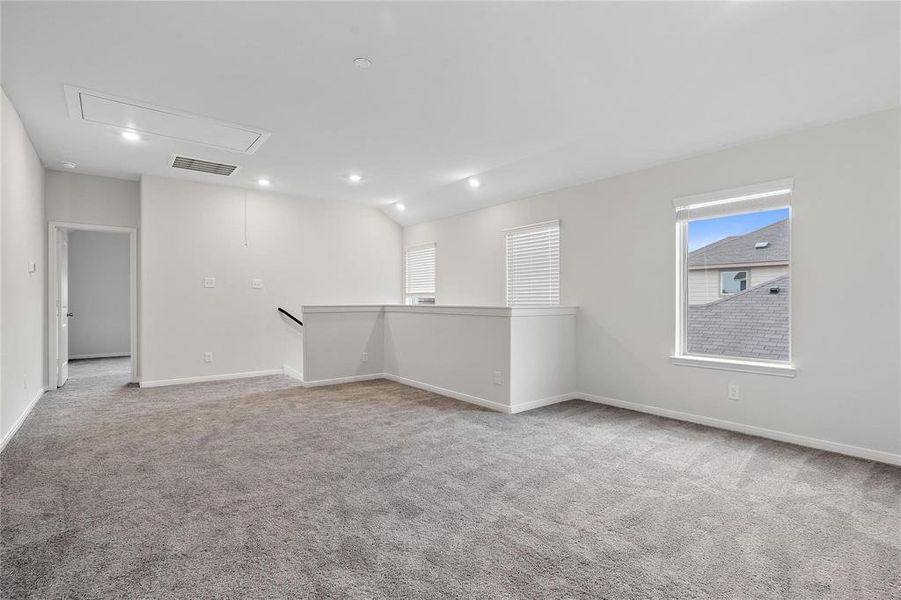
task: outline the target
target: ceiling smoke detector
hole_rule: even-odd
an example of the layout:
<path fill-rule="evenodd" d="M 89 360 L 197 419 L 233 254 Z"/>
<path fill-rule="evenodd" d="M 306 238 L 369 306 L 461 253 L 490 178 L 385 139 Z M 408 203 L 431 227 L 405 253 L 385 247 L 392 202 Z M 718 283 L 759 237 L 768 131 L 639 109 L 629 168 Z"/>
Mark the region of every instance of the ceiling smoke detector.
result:
<path fill-rule="evenodd" d="M 353 63 L 357 68 L 362 69 L 369 69 L 372 65 L 372 61 L 365 57 L 359 57 L 354 59 Z"/>

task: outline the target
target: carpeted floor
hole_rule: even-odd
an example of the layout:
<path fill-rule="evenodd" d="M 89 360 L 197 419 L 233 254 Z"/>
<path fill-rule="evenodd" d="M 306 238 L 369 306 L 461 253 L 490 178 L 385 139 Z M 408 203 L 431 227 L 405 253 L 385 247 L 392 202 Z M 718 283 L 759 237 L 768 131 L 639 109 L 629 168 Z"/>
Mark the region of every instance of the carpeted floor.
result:
<path fill-rule="evenodd" d="M 277 377 L 142 390 L 126 384 L 127 364 L 106 360 L 76 364 L 67 387 L 45 395 L 1 457 L 3 598 L 260 598 L 499 598 L 801 598 L 872 599 L 901 597 L 901 469 L 577 401 L 510 417 L 390 382 L 380 381 L 304 390 L 289 378 Z"/>

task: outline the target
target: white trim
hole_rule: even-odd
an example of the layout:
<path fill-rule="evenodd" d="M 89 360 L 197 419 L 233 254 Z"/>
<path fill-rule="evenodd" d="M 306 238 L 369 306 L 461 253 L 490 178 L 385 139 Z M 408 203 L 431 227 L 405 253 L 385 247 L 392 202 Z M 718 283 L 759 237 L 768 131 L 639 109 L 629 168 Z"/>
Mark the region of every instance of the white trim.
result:
<path fill-rule="evenodd" d="M 127 352 L 112 352 L 110 353 L 101 353 L 85 354 L 69 355 L 69 360 L 90 359 L 104 358 L 125 357 L 129 357 L 131 353 Z"/>
<path fill-rule="evenodd" d="M 796 445 L 874 461 L 889 464 L 901 466 L 901 454 L 876 450 L 785 432 L 672 410 L 585 393 L 575 394 L 576 398 L 592 402 L 697 424 Z"/>
<path fill-rule="evenodd" d="M 414 244 L 404 248 L 405 253 L 407 251 L 434 247 L 435 248 L 437 247 L 437 243 L 433 241 L 431 242 L 426 242 Z"/>
<path fill-rule="evenodd" d="M 220 381 L 258 377 L 277 375 L 284 375 L 284 369 L 271 369 L 267 370 L 253 371 L 224 374 L 201 376 L 178 378 L 163 380 L 140 381 L 140 388 L 149 388 L 196 383 Z"/>
<path fill-rule="evenodd" d="M 559 227 L 561 222 L 560 219 L 551 220 L 519 226 L 517 226 L 503 229 L 502 231 L 507 232 L 514 232 L 536 228 L 543 228 L 553 226 L 555 225 Z"/>
<path fill-rule="evenodd" d="M 360 312 L 382 312 L 385 305 L 305 305 L 301 307 L 301 315 L 305 315 L 308 313 L 337 313 Z"/>
<path fill-rule="evenodd" d="M 514 414 L 582 397 L 577 393 L 569 393 L 522 403 L 511 406 L 506 404 L 471 395 L 389 373 L 372 374 L 344 377 L 306 382 L 302 383 L 304 387 L 317 387 L 381 379 L 391 381 L 447 397 L 483 407 L 506 414 Z"/>
<path fill-rule="evenodd" d="M 334 378 L 309 381 L 303 380 L 302 386 L 306 388 L 327 386 L 381 379 L 386 377 L 384 373 L 375 373 L 371 374 L 367 374 Z"/>
<path fill-rule="evenodd" d="M 13 425 L 0 441 L 0 451 L 1 453 L 7 444 L 14 436 L 25 421 L 44 393 L 48 392 L 48 388 L 41 388 L 33 399 L 29 403 Z"/>
<path fill-rule="evenodd" d="M 558 403 L 576 399 L 580 399 L 580 395 L 574 392 L 568 393 L 517 404 L 513 404 L 510 408 L 509 413 L 514 414 Z"/>
<path fill-rule="evenodd" d="M 794 180 L 789 178 L 748 186 L 684 197 L 674 199 L 675 217 L 676 270 L 675 277 L 675 338 L 671 360 L 673 364 L 704 367 L 794 377 L 794 369 L 791 365 L 781 364 L 777 361 L 755 361 L 722 357 L 710 358 L 698 358 L 688 355 L 688 310 L 689 306 L 688 289 L 688 222 L 697 218 L 706 218 L 723 214 L 740 214 L 757 210 L 768 210 L 780 207 L 789 209 L 788 224 L 791 229 L 793 214 L 791 206 Z M 710 200 L 717 198 L 726 198 L 729 203 L 738 204 L 736 208 L 725 213 L 707 214 L 685 214 L 694 206 L 692 202 Z M 789 360 L 792 355 L 792 321 L 793 303 L 789 300 Z M 734 294 L 722 294 L 722 267 L 718 267 L 719 275 L 718 298 L 726 298 Z M 751 277 L 750 268 L 728 268 L 724 270 L 748 271 L 747 280 Z M 788 271 L 791 275 L 791 242 L 789 249 Z M 760 196 L 764 200 L 753 200 Z M 770 368 L 776 363 L 776 369 Z"/>
<path fill-rule="evenodd" d="M 58 292 L 57 277 L 57 232 L 61 229 L 83 231 L 128 233 L 129 239 L 130 322 L 130 347 L 131 367 L 130 383 L 139 383 L 138 364 L 138 307 L 137 239 L 138 229 L 134 227 L 115 226 L 57 221 L 49 221 L 48 226 L 48 283 L 47 287 L 48 299 L 47 305 L 48 315 L 47 327 L 48 345 L 47 351 L 48 361 L 48 389 L 57 389 L 57 339 L 58 329 L 56 325 L 56 296 Z"/>
<path fill-rule="evenodd" d="M 685 352 L 687 344 L 687 308 L 689 304 L 688 292 L 687 259 L 687 253 L 688 226 L 686 220 L 681 220 L 677 218 L 675 222 L 675 299 L 674 303 L 675 309 L 675 329 L 674 352 L 681 355 Z"/>
<path fill-rule="evenodd" d="M 381 377 L 388 380 L 405 385 L 451 398 L 487 408 L 500 412 L 510 414 L 512 410 L 510 406 L 497 402 L 451 390 L 392 374 L 386 373 L 382 373 Z"/>
<path fill-rule="evenodd" d="M 511 317 L 524 317 L 547 316 L 572 316 L 578 313 L 578 306 L 530 306 L 518 305 L 520 306 L 509 307 Z"/>
<path fill-rule="evenodd" d="M 673 199 L 673 206 L 676 211 L 701 208 L 713 205 L 737 202 L 748 202 L 758 199 L 789 195 L 793 193 L 794 178 L 786 178 L 761 183 L 684 196 Z"/>
<path fill-rule="evenodd" d="M 797 369 L 792 364 L 786 363 L 757 361 L 692 355 L 675 355 L 670 357 L 671 364 L 679 366 L 686 366 L 769 375 L 785 377 L 795 377 Z"/>
<path fill-rule="evenodd" d="M 284 375 L 303 382 L 303 376 L 302 372 L 284 363 L 282 368 Z"/>
<path fill-rule="evenodd" d="M 302 314 L 320 314 L 366 312 L 411 312 L 437 314 L 447 314 L 504 317 L 559 316 L 578 314 L 578 306 L 517 306 L 513 307 L 495 306 L 422 305 L 388 304 L 384 305 L 324 305 L 302 306 Z"/>
<path fill-rule="evenodd" d="M 482 307 L 458 306 L 436 305 L 405 305 L 387 306 L 383 307 L 386 313 L 417 313 L 440 314 L 481 316 L 502 317 L 509 317 L 510 313 L 509 309 L 505 307 Z"/>

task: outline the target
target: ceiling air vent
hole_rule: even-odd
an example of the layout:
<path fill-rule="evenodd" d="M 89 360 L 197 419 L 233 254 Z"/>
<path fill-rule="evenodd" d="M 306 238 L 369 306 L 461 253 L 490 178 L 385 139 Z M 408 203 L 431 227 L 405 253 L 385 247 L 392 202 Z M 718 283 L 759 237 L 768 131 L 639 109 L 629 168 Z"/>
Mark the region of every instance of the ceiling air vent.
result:
<path fill-rule="evenodd" d="M 226 176 L 231 175 L 238 167 L 235 165 L 231 165 L 175 155 L 173 155 L 170 165 L 175 168 Z"/>

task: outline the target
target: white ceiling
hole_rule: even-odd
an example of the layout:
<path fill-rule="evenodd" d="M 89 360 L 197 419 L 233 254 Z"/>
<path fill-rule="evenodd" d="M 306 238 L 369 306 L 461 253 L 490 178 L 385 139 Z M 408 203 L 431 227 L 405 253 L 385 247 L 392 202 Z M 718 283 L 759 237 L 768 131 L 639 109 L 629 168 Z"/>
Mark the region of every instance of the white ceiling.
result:
<path fill-rule="evenodd" d="M 885 109 L 899 104 L 899 5 L 895 3 L 330 3 L 2 3 L 2 85 L 21 115 L 40 157 L 48 168 L 60 168 L 60 161 L 76 161 L 79 172 L 129 178 L 150 174 L 255 187 L 258 177 L 270 177 L 273 190 L 327 200 L 379 205 L 402 225 L 433 219 L 782 132 Z M 115 129 L 69 119 L 63 87 L 64 83 L 272 132 L 271 138 L 251 156 L 150 136 L 137 144 L 126 144 Z M 241 165 L 231 178 L 172 170 L 166 162 L 173 153 Z M 374 61 L 369 70 L 358 70 L 351 61 L 361 55 Z M 345 179 L 352 170 L 363 174 L 365 181 L 354 186 Z M 484 185 L 473 191 L 463 179 L 476 174 Z M 408 209 L 401 214 L 389 204 L 401 199 Z"/>

